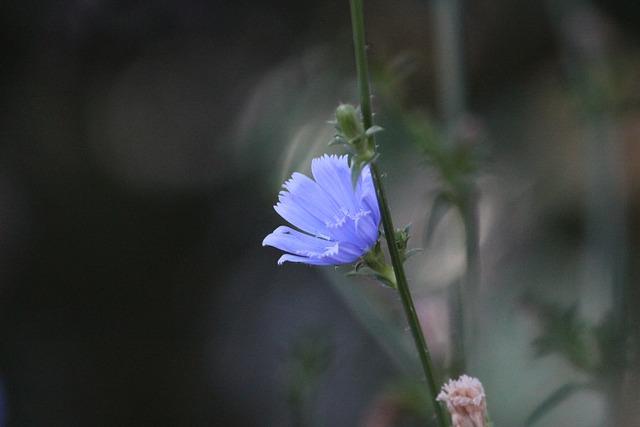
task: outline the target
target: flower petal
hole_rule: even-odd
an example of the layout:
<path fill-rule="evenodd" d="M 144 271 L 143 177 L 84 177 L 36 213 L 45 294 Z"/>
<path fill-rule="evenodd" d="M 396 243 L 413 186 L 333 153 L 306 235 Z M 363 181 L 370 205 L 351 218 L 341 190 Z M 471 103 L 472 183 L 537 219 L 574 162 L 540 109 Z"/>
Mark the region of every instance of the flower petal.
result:
<path fill-rule="evenodd" d="M 311 222 L 314 219 L 324 223 L 323 232 L 319 232 L 316 230 L 304 230 L 316 235 L 328 236 L 337 241 L 358 241 L 361 246 L 366 246 L 366 242 L 362 242 L 349 223 L 349 218 L 350 212 L 343 207 L 338 206 L 336 201 L 327 194 L 316 182 L 305 176 L 295 172 L 292 177 L 284 186 L 290 191 L 280 195 L 283 201 L 292 206 L 296 206 L 300 211 L 308 213 Z"/>
<path fill-rule="evenodd" d="M 326 258 L 312 258 L 300 256 L 289 254 L 285 254 L 280 257 L 278 261 L 277 260 L 278 265 L 282 265 L 285 262 L 303 263 L 311 265 L 336 265 L 330 259 Z"/>
<path fill-rule="evenodd" d="M 315 181 L 336 201 L 337 205 L 346 210 L 350 213 L 354 213 L 359 210 L 356 205 L 355 194 L 351 180 L 351 173 L 348 163 L 347 156 L 324 155 L 324 156 L 312 160 L 312 171 Z"/>
<path fill-rule="evenodd" d="M 285 189 L 289 192 L 289 198 L 291 202 L 296 204 L 305 209 L 311 215 L 322 221 L 325 225 L 334 223 L 340 219 L 343 215 L 340 208 L 332 198 L 314 181 L 302 174 L 298 173 L 294 173 L 291 179 L 284 184 Z"/>
<path fill-rule="evenodd" d="M 310 213 L 303 207 L 294 201 L 292 199 L 289 192 L 284 191 L 280 193 L 279 202 L 274 206 L 274 210 L 284 219 L 299 229 L 310 234 L 320 237 L 327 238 L 332 237 L 327 232 L 325 223 Z"/>
<path fill-rule="evenodd" d="M 356 261 L 366 252 L 360 247 L 348 242 L 339 242 L 338 246 L 338 250 L 336 254 L 329 257 L 334 260 L 336 265 L 341 264 L 347 264 L 352 263 Z"/>
<path fill-rule="evenodd" d="M 373 223 L 377 226 L 379 225 L 381 219 L 378 202 L 371 174 L 370 167 L 366 166 L 362 171 L 356 190 L 356 196 L 362 208 L 371 211 Z"/>
<path fill-rule="evenodd" d="M 280 226 L 270 234 L 263 239 L 263 246 L 271 246 L 289 253 L 300 255 L 310 256 L 310 254 L 324 254 L 332 246 L 337 242 L 325 240 L 305 234 L 286 226 Z"/>

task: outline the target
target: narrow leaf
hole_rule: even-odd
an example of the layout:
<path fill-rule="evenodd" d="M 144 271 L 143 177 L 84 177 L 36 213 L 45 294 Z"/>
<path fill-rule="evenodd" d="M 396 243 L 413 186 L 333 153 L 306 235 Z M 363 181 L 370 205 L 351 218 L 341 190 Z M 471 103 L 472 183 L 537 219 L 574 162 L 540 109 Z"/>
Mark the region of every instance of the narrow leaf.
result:
<path fill-rule="evenodd" d="M 362 170 L 365 165 L 359 161 L 354 161 L 354 162 L 351 167 L 351 179 L 353 187 L 355 188 L 356 186 Z"/>
<path fill-rule="evenodd" d="M 373 125 L 373 126 L 367 129 L 365 133 L 366 136 L 369 137 L 384 130 L 383 128 L 377 125 Z"/>
<path fill-rule="evenodd" d="M 404 260 L 406 260 L 413 256 L 414 255 L 425 251 L 421 248 L 414 248 L 405 252 L 404 256 Z"/>
<path fill-rule="evenodd" d="M 431 240 L 436 229 L 439 224 L 452 205 L 448 196 L 444 193 L 439 193 L 434 200 L 426 225 L 423 240 L 424 246 L 427 247 L 430 240 Z"/>
<path fill-rule="evenodd" d="M 359 276 L 376 276 L 377 274 L 375 271 L 368 267 L 360 267 L 362 268 L 352 270 L 346 273 L 346 275 L 350 277 Z"/>
<path fill-rule="evenodd" d="M 396 288 L 398 287 L 385 276 L 381 274 L 375 274 L 375 276 L 378 280 L 380 282 L 384 285 L 391 288 Z"/>
<path fill-rule="evenodd" d="M 567 383 L 554 391 L 533 410 L 526 420 L 524 424 L 525 427 L 531 427 L 547 413 L 556 407 L 578 390 L 585 387 L 585 384 L 573 383 Z"/>
<path fill-rule="evenodd" d="M 346 144 L 346 142 L 343 137 L 339 136 L 341 135 L 336 135 L 329 143 L 328 145 L 331 146 L 337 145 Z"/>

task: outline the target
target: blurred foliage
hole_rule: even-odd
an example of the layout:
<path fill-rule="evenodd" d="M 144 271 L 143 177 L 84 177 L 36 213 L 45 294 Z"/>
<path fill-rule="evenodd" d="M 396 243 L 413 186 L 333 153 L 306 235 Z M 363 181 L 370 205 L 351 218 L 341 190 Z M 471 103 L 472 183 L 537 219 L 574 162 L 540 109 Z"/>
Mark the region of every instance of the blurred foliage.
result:
<path fill-rule="evenodd" d="M 410 422 L 414 422 L 410 425 L 424 425 L 432 420 L 433 414 L 433 409 L 423 403 L 430 400 L 425 388 L 423 385 L 414 381 L 401 381 L 391 385 L 387 393 L 392 397 L 402 415 L 400 418 L 405 418 L 404 423 L 399 425 L 406 425 Z"/>
<path fill-rule="evenodd" d="M 564 308 L 561 304 L 545 302 L 532 296 L 526 296 L 527 303 L 535 310 L 543 331 L 533 340 L 532 344 L 538 357 L 554 354 L 561 357 L 586 376 L 585 382 L 570 382 L 556 389 L 538 404 L 525 421 L 526 426 L 533 425 L 547 413 L 577 392 L 586 388 L 592 388 L 607 393 L 611 384 L 628 365 L 628 350 L 626 333 L 620 326 L 612 312 L 607 315 L 596 325 L 591 325 L 580 316 L 577 303 Z"/>
<path fill-rule="evenodd" d="M 428 242 L 435 229 L 450 207 L 456 207 L 464 218 L 475 192 L 473 180 L 477 174 L 482 159 L 483 141 L 484 137 L 481 127 L 477 121 L 469 116 L 461 119 L 452 130 L 448 131 L 438 126 L 426 116 L 416 112 L 407 114 L 405 121 L 411 140 L 424 159 L 425 164 L 436 172 L 440 187 L 435 194 L 425 230 L 425 242 Z"/>
<path fill-rule="evenodd" d="M 453 144 L 447 144 L 446 131 L 438 127 L 426 117 L 415 113 L 408 116 L 407 123 L 413 141 L 423 156 L 427 164 L 436 170 L 441 183 L 452 200 L 456 201 L 469 184 L 469 181 L 478 168 L 478 138 L 477 129 L 472 129 L 470 123 L 462 123 L 454 135 Z"/>
<path fill-rule="evenodd" d="M 332 362 L 335 351 L 330 335 L 325 328 L 303 330 L 293 343 L 289 357 L 286 378 L 287 401 L 289 406 L 293 425 L 299 427 L 310 426 L 314 425 L 310 409 L 320 383 L 326 371 Z"/>
<path fill-rule="evenodd" d="M 543 333 L 532 342 L 538 357 L 554 353 L 559 354 L 571 363 L 574 367 L 587 373 L 593 373 L 597 366 L 601 364 L 600 350 L 597 345 L 593 332 L 584 321 L 580 318 L 577 304 L 567 308 L 563 308 L 556 305 L 539 303 L 537 307 L 540 313 L 540 320 L 543 326 Z"/>
<path fill-rule="evenodd" d="M 531 426 L 535 424 L 547 413 L 559 405 L 566 399 L 570 397 L 575 392 L 584 388 L 584 385 L 576 383 L 568 383 L 555 390 L 537 406 L 527 418 L 524 423 L 525 427 Z"/>

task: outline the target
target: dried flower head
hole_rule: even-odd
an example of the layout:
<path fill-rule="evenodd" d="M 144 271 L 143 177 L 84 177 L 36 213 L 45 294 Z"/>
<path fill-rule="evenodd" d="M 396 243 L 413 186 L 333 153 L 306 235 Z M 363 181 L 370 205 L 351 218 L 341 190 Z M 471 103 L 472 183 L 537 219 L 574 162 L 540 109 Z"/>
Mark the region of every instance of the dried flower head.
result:
<path fill-rule="evenodd" d="M 482 385 L 478 379 L 466 375 L 462 375 L 456 380 L 449 380 L 443 387 L 436 400 L 446 403 L 447 408 L 451 415 L 453 427 L 487 427 L 487 413 L 486 398 L 485 393 Z"/>

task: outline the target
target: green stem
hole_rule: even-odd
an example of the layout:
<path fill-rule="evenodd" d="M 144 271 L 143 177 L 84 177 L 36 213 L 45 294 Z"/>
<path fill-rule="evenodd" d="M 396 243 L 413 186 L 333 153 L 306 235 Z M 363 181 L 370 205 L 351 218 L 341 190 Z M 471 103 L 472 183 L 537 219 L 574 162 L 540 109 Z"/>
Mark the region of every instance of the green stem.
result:
<path fill-rule="evenodd" d="M 373 124 L 373 117 L 371 105 L 371 97 L 370 93 L 368 63 L 366 56 L 366 52 L 364 34 L 364 17 L 362 0 L 350 0 L 353 36 L 355 56 L 357 72 L 360 100 L 360 104 L 363 120 L 364 128 L 369 129 Z"/>
<path fill-rule="evenodd" d="M 371 167 L 373 182 L 375 187 L 382 218 L 383 227 L 393 267 L 395 272 L 398 291 L 400 295 L 402 303 L 420 359 L 430 393 L 432 397 L 435 410 L 438 421 L 441 426 L 447 426 L 446 416 L 442 407 L 435 399 L 438 393 L 433 366 L 428 348 L 415 308 L 402 263 L 395 241 L 394 235 L 394 228 L 391 216 L 386 199 L 379 170 L 377 164 L 373 163 Z"/>
<path fill-rule="evenodd" d="M 415 308 L 408 284 L 399 252 L 395 242 L 395 230 L 385 194 L 380 172 L 375 161 L 371 166 L 372 176 L 381 213 L 383 226 L 401 300 L 412 334 L 426 378 L 438 422 L 441 427 L 446 427 L 448 423 L 442 406 L 435 399 L 438 393 L 432 361 Z M 356 64 L 360 95 L 360 103 L 365 130 L 370 128 L 373 124 L 369 83 L 369 75 L 365 49 L 364 30 L 364 17 L 362 0 L 350 0 L 353 35 Z"/>

